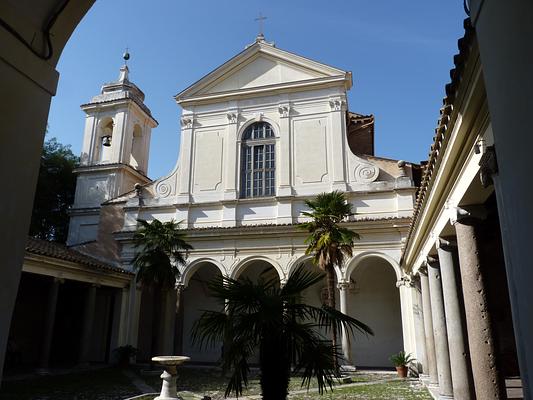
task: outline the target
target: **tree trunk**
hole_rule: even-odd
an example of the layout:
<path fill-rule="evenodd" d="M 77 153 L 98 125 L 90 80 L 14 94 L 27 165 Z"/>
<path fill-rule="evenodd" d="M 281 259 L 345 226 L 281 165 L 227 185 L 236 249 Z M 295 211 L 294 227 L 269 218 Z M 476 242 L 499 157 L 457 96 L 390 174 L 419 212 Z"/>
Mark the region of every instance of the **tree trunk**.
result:
<path fill-rule="evenodd" d="M 279 334 L 273 334 L 270 332 L 263 335 L 260 346 L 260 371 L 261 369 L 260 381 L 262 396 L 262 400 L 286 400 L 288 393 L 288 389 L 290 377 L 290 350 L 287 340 L 283 337 L 283 333 Z"/>
<path fill-rule="evenodd" d="M 333 266 L 329 266 L 326 270 L 327 283 L 328 295 L 328 306 L 336 310 L 335 287 L 335 271 Z M 331 328 L 332 328 L 332 345 L 334 366 L 337 371 L 338 366 L 336 354 L 337 344 L 337 332 L 336 325 L 333 324 Z"/>

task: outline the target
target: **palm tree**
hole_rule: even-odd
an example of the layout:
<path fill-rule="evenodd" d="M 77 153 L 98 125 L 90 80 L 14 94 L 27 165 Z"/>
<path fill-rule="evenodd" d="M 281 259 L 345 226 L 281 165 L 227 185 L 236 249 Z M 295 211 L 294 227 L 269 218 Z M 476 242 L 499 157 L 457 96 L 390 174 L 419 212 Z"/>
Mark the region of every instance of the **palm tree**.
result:
<path fill-rule="evenodd" d="M 338 224 L 342 221 L 353 214 L 351 204 L 347 202 L 344 193 L 339 191 L 334 191 L 330 193 L 321 193 L 311 200 L 306 200 L 306 204 L 312 211 L 303 213 L 304 216 L 309 217 L 311 220 L 300 225 L 302 229 L 307 230 L 311 235 L 304 240 L 307 245 L 306 254 L 312 254 L 314 263 L 322 270 L 326 272 L 327 288 L 327 305 L 336 310 L 335 293 L 335 266 L 342 266 L 346 257 L 351 257 L 355 239 L 360 238 L 357 233 Z M 337 329 L 333 325 L 332 334 L 332 347 L 336 348 L 337 338 Z"/>
<path fill-rule="evenodd" d="M 222 366 L 224 373 L 230 373 L 230 379 L 225 392 L 227 398 L 233 391 L 237 396 L 241 395 L 248 381 L 249 359 L 259 350 L 260 382 L 263 400 L 286 400 L 292 364 L 295 368 L 295 372 L 302 372 L 302 385 L 308 388 L 312 377 L 317 377 L 320 393 L 332 387 L 334 378 L 338 376 L 335 361 L 340 355 L 338 351 L 332 352 L 324 337 L 320 332 L 320 327 L 327 331 L 332 326 L 343 327 L 352 332 L 356 330 L 365 333 L 372 333 L 371 329 L 364 324 L 325 305 L 320 308 L 302 303 L 302 292 L 323 279 L 323 273 L 308 270 L 301 265 L 289 278 L 284 286 L 280 287 L 278 279 L 261 279 L 255 284 L 248 277 L 237 280 L 226 277 L 219 277 L 207 284 L 211 293 L 221 304 L 221 311 L 204 311 L 200 319 L 195 322 L 192 332 L 193 342 L 203 347 L 208 347 L 224 341 L 225 346 L 222 356 Z"/>
<path fill-rule="evenodd" d="M 194 248 L 185 241 L 185 235 L 179 229 L 179 223 L 172 220 L 164 223 L 155 218 L 151 223 L 138 218 L 139 227 L 133 236 L 135 248 L 139 250 L 132 263 L 137 274 L 137 280 L 143 287 L 153 291 L 154 299 L 151 352 L 156 352 L 157 339 L 159 328 L 159 314 L 162 294 L 174 288 L 175 283 L 180 274 L 178 266 L 185 265 L 188 251 Z"/>

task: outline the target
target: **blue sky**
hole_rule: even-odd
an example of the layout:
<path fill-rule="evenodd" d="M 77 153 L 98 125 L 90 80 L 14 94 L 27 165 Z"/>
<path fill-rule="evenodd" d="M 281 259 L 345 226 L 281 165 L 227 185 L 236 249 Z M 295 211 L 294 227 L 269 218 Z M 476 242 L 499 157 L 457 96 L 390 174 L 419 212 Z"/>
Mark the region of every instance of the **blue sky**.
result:
<path fill-rule="evenodd" d="M 58 68 L 61 75 L 58 90 L 50 111 L 48 137 L 57 137 L 60 142 L 71 145 L 76 154 L 80 153 L 84 124 L 84 114 L 78 107 L 100 92 L 102 83 L 116 80 L 122 61 L 121 56 L 126 46 L 130 48 L 130 79 L 146 93 L 146 103 L 159 123 L 152 135 L 148 175 L 154 179 L 170 172 L 177 160 L 179 148 L 180 110 L 173 100 L 173 96 L 239 52 L 256 37 L 259 25 L 253 20 L 261 11 L 267 18 L 264 27 L 266 39 L 275 42 L 279 48 L 352 72 L 354 84 L 348 95 L 349 110 L 376 116 L 375 146 L 378 156 L 417 162 L 426 159 L 444 94 L 444 86 L 449 80 L 449 71 L 453 66 L 453 55 L 457 53 L 457 39 L 463 35 L 462 22 L 465 16 L 461 0 L 331 0 L 327 1 L 305 0 L 194 0 L 101 0 L 96 3 L 77 28 L 63 53 Z"/>

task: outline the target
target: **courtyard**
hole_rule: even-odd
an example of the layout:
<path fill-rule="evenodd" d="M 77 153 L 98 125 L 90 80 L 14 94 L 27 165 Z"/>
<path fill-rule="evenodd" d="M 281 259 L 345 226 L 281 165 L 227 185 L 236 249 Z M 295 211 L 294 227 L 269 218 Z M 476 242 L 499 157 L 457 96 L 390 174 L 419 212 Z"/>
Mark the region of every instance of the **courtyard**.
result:
<path fill-rule="evenodd" d="M 152 399 L 156 396 L 141 396 L 145 394 L 159 392 L 161 383 L 158 370 L 147 372 L 140 367 L 125 370 L 108 367 L 76 372 L 62 373 L 48 376 L 23 376 L 8 378 L 4 381 L 0 400 L 28 400 L 32 399 L 47 400 L 109 400 L 126 399 L 134 397 L 138 399 Z M 301 387 L 301 380 L 297 377 L 292 377 L 289 388 L 290 392 L 289 398 L 296 400 L 329 399 L 417 400 L 428 400 L 432 398 L 427 390 L 422 385 L 418 379 L 398 379 L 395 372 L 383 371 L 358 371 L 351 374 L 351 382 L 337 384 L 332 391 L 320 395 L 316 388 L 316 382 L 312 382 L 309 391 Z M 178 393 L 183 400 L 201 399 L 208 395 L 212 400 L 223 400 L 226 381 L 218 368 L 185 367 L 180 369 L 177 387 Z M 251 378 L 242 399 L 260 399 L 259 378 L 256 371 L 252 371 Z"/>

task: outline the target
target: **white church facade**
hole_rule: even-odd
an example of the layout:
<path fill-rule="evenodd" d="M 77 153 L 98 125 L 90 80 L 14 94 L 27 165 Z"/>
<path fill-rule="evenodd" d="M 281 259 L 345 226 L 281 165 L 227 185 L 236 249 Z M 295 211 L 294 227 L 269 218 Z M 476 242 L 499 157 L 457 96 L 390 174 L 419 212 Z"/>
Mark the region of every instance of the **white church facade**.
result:
<path fill-rule="evenodd" d="M 415 199 L 417 165 L 373 156 L 374 118 L 347 111 L 347 92 L 352 86 L 352 74 L 277 48 L 260 35 L 252 45 L 174 97 L 182 112 L 180 149 L 176 167 L 166 176 L 153 181 L 146 176 L 151 131 L 158 124 L 145 104 L 143 92 L 129 80 L 127 66 L 122 67 L 118 81 L 103 86 L 102 93 L 81 107 L 87 116 L 75 200 L 72 208 L 68 244 L 72 248 L 129 271 L 135 254 L 132 239 L 139 219 L 179 220 L 193 248 L 174 291 L 169 292 L 163 304 L 156 348 L 152 339 L 153 295 L 137 286 L 132 275 L 130 289 L 122 291 L 121 304 L 117 307 L 118 345 L 130 344 L 139 348 L 138 358 L 147 360 L 152 352 L 186 354 L 199 363 L 216 363 L 221 349 L 199 350 L 190 342 L 190 327 L 203 310 L 215 306 L 206 291 L 206 282 L 217 274 L 233 277 L 248 276 L 254 279 L 263 274 L 277 275 L 282 284 L 298 264 L 305 263 L 314 269 L 305 253 L 305 232 L 299 229 L 306 200 L 322 192 L 344 191 L 355 212 L 346 225 L 360 234 L 352 258 L 337 271 L 338 301 L 341 310 L 365 322 L 376 332 L 374 337 L 342 337 L 344 357 L 356 366 L 389 368 L 388 356 L 401 350 L 416 352 L 412 310 L 417 297 L 400 267 L 400 257 L 408 232 Z M 323 284 L 305 293 L 308 301 L 320 304 Z"/>

